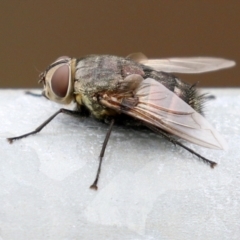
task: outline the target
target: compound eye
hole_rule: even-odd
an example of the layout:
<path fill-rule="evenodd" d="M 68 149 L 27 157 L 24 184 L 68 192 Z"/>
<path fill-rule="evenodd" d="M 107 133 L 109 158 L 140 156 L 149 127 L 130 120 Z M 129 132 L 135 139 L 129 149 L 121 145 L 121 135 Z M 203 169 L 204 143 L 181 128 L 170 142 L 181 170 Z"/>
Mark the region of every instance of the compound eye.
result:
<path fill-rule="evenodd" d="M 51 86 L 53 93 L 59 97 L 63 98 L 66 96 L 68 88 L 69 82 L 69 68 L 67 64 L 65 64 L 56 69 L 56 70 L 52 76 L 51 81 Z"/>

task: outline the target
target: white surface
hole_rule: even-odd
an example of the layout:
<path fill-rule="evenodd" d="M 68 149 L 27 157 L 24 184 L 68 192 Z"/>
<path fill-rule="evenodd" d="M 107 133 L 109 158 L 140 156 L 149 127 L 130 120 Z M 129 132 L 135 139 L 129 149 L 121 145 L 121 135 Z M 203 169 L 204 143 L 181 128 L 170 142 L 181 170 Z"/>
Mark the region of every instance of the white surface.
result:
<path fill-rule="evenodd" d="M 98 164 L 98 157 L 108 126 L 90 119 L 80 119 L 61 114 L 38 134 L 15 142 L 11 145 L 6 141 L 6 137 L 13 137 L 33 130 L 61 107 L 43 98 L 36 98 L 23 94 L 23 91 L 0 90 L 0 139 L 1 143 L 0 154 L 0 240 L 29 240 L 96 239 L 100 240 L 107 239 L 175 239 L 240 239 L 240 89 L 209 89 L 205 91 L 216 95 L 217 99 L 209 102 L 206 107 L 208 119 L 225 138 L 229 144 L 229 152 L 208 149 L 188 144 L 200 154 L 218 162 L 218 166 L 213 170 L 186 151 L 172 144 L 150 132 L 114 127 L 105 155 L 97 192 L 89 189 L 95 177 Z"/>

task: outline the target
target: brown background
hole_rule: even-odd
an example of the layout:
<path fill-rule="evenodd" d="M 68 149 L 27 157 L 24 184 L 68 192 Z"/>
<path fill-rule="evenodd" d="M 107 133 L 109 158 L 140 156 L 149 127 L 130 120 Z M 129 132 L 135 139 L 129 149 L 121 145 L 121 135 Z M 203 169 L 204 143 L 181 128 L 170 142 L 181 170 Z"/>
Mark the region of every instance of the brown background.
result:
<path fill-rule="evenodd" d="M 73 57 L 78 57 L 89 54 L 111 54 L 125 56 L 133 52 L 143 52 L 150 58 L 158 57 L 165 58 L 172 56 L 217 56 L 232 59 L 240 64 L 240 0 L 234 0 L 197 1 L 191 0 L 81 0 L 23 0 L 8 0 L 0 2 L 0 27 L 1 31 L 0 50 L 0 87 L 12 87 L 17 88 L 38 87 L 37 80 L 39 72 L 45 69 L 47 65 L 61 55 L 67 55 Z M 232 69 L 198 75 L 186 75 L 180 76 L 189 82 L 200 81 L 200 86 L 240 86 L 240 74 L 238 66 Z"/>

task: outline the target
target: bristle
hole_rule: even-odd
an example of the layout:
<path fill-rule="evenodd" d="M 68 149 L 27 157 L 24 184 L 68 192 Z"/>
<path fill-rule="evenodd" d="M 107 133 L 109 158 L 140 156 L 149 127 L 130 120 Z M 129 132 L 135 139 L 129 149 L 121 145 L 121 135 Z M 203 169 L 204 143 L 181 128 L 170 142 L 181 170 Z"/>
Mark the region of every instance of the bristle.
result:
<path fill-rule="evenodd" d="M 195 87 L 193 87 L 197 85 L 195 84 L 191 86 L 187 92 L 186 90 L 187 98 L 187 103 L 195 110 L 199 113 L 203 115 L 204 113 L 204 108 L 205 104 L 209 99 L 209 94 L 205 93 L 203 94 L 199 94 L 198 90 Z"/>

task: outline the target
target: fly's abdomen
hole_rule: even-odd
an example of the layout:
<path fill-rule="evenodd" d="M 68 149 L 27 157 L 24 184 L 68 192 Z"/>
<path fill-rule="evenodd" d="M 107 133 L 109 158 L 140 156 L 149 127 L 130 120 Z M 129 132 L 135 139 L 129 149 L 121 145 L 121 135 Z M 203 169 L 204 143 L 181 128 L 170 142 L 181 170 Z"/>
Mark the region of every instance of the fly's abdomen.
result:
<path fill-rule="evenodd" d="M 145 74 L 145 78 L 149 77 L 154 79 L 159 82 L 171 91 L 173 92 L 179 97 L 193 108 L 193 109 L 202 114 L 202 111 L 203 105 L 206 100 L 206 96 L 204 95 L 199 94 L 197 90 L 194 85 L 191 85 L 182 81 L 178 78 L 172 74 L 154 70 L 150 68 L 146 67 L 144 68 Z"/>

